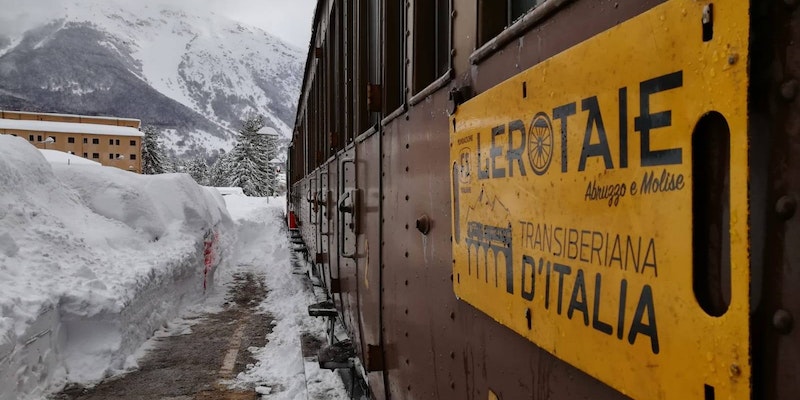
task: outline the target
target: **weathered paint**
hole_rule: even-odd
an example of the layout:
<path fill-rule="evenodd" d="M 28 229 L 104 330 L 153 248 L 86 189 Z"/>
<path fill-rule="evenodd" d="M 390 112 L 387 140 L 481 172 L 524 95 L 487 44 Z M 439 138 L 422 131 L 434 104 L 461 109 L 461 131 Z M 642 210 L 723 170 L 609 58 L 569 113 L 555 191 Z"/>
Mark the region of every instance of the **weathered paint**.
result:
<path fill-rule="evenodd" d="M 713 4 L 713 39 L 704 42 L 701 22 L 705 1 L 671 0 L 547 60 L 485 92 L 460 107 L 451 119 L 454 285 L 456 295 L 554 355 L 634 398 L 702 398 L 712 387 L 716 398 L 750 399 L 748 205 L 747 113 L 749 16 L 746 3 Z M 731 299 L 728 311 L 718 318 L 705 314 L 694 297 L 692 278 L 692 162 L 692 134 L 697 120 L 710 111 L 720 112 L 730 126 L 730 219 Z M 629 37 L 642 38 L 631 47 Z"/>

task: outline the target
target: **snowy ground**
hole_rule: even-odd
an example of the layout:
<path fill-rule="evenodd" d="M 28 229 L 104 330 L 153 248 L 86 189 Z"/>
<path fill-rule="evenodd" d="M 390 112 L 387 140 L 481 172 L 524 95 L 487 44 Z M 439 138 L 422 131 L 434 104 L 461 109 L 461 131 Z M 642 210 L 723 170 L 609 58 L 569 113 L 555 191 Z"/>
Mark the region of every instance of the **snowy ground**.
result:
<path fill-rule="evenodd" d="M 292 274 L 289 258 L 289 242 L 280 222 L 286 202 L 283 198 L 250 198 L 242 196 L 226 196 L 225 199 L 232 218 L 237 222 L 239 240 L 235 250 L 237 265 L 229 270 L 252 269 L 265 273 L 268 294 L 261 306 L 262 311 L 272 314 L 276 322 L 264 348 L 255 350 L 255 356 L 258 361 L 249 371 L 238 376 L 236 385 L 254 385 L 264 399 L 306 399 L 306 379 L 308 379 L 308 399 L 349 399 L 341 381 L 335 373 L 327 370 L 319 370 L 315 364 L 306 364 L 308 377 L 304 373 L 304 364 L 300 349 L 300 336 L 305 332 L 324 338 L 325 326 L 322 319 L 307 316 L 307 306 L 317 301 L 300 276 Z"/>
<path fill-rule="evenodd" d="M 281 229 L 282 199 L 258 199 L 235 195 L 221 196 L 215 189 L 198 187 L 186 174 L 143 176 L 107 167 L 47 162 L 44 155 L 22 139 L 0 134 L 0 399 L 39 399 L 69 382 L 88 384 L 136 368 L 137 358 L 148 351 L 147 341 L 159 328 L 168 327 L 160 334 L 177 334 L 188 326 L 178 317 L 220 309 L 226 291 L 214 289 L 230 283 L 235 273 L 246 271 L 264 277 L 268 294 L 260 308 L 274 316 L 274 323 L 265 348 L 253 349 L 257 363 L 228 384 L 240 387 L 254 387 L 268 399 L 306 399 L 306 382 L 299 340 L 302 332 L 322 335 L 322 321 L 306 316 L 306 307 L 314 299 L 298 276 L 290 274 L 288 241 Z M 333 372 L 312 370 L 308 379 L 313 383 L 308 399 L 347 399 L 341 383 Z"/>

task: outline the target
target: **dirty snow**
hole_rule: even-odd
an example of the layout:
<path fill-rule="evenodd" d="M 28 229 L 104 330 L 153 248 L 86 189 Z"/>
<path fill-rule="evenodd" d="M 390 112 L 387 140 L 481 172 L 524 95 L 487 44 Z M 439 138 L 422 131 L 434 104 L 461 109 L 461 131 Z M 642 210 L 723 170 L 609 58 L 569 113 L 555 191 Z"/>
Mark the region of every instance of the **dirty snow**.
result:
<path fill-rule="evenodd" d="M 269 292 L 260 309 L 273 315 L 276 322 L 267 338 L 269 342 L 265 348 L 254 350 L 254 355 L 258 362 L 248 371 L 239 375 L 234 386 L 255 386 L 262 399 L 288 400 L 293 399 L 306 399 L 306 380 L 314 385 L 308 388 L 308 399 L 349 399 L 337 374 L 331 371 L 318 369 L 313 364 L 308 377 L 304 373 L 304 362 L 300 347 L 300 335 L 305 332 L 324 338 L 325 327 L 323 318 L 308 317 L 307 306 L 315 302 L 313 293 L 304 285 L 300 277 L 291 273 L 289 244 L 286 233 L 279 221 L 284 216 L 285 198 L 253 198 L 228 194 L 225 199 L 232 218 L 237 222 L 239 242 L 235 253 L 238 267 L 254 267 L 258 271 L 266 271 L 266 286 Z"/>

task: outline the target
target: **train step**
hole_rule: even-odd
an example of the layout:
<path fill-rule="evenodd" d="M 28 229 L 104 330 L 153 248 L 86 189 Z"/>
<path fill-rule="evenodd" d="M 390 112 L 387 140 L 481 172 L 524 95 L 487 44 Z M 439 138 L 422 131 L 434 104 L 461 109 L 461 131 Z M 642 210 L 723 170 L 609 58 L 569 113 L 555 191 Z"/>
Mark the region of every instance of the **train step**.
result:
<path fill-rule="evenodd" d="M 310 316 L 317 317 L 331 317 L 335 318 L 338 314 L 338 312 L 333 302 L 331 301 L 325 301 L 313 304 L 308 306 L 308 312 Z"/>
<path fill-rule="evenodd" d="M 290 263 L 292 267 L 292 273 L 296 275 L 308 275 L 308 266 L 306 260 L 298 253 L 292 252 L 290 256 Z"/>
<path fill-rule="evenodd" d="M 352 342 L 349 340 L 340 341 L 327 346 L 322 347 L 319 351 L 317 357 L 321 369 L 337 370 L 338 369 L 347 369 L 354 368 L 355 364 L 354 360 L 355 350 Z"/>

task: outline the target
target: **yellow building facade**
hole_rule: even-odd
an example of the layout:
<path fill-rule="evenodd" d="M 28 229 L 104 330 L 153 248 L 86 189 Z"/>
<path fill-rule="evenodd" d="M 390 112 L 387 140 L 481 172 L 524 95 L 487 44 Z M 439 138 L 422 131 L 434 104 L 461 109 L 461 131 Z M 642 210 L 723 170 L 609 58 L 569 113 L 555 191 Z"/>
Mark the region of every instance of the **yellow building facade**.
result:
<path fill-rule="evenodd" d="M 63 151 L 95 161 L 107 166 L 111 166 L 138 173 L 142 172 L 141 149 L 144 134 L 140 131 L 141 121 L 137 119 L 26 112 L 0 110 L 0 134 L 8 134 L 25 138 L 37 148 Z"/>

